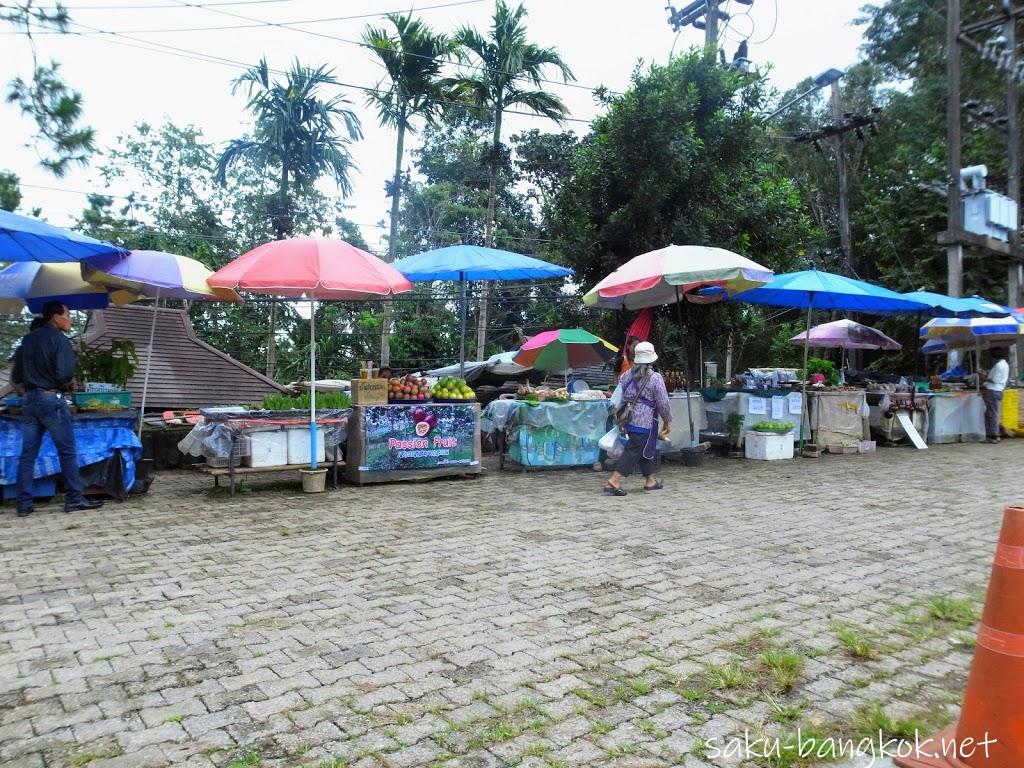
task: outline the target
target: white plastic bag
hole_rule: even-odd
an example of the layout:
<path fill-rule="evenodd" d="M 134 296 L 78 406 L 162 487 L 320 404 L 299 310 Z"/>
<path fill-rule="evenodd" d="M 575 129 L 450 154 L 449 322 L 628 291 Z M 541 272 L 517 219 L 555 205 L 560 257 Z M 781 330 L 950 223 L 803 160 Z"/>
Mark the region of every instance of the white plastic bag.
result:
<path fill-rule="evenodd" d="M 623 396 L 623 390 L 621 384 L 618 384 L 615 389 L 610 399 L 610 403 L 613 411 L 618 409 L 618 407 L 622 404 Z"/>
<path fill-rule="evenodd" d="M 600 439 L 598 444 L 601 449 L 605 451 L 609 458 L 614 460 L 619 458 L 624 450 L 618 426 L 610 430 Z"/>

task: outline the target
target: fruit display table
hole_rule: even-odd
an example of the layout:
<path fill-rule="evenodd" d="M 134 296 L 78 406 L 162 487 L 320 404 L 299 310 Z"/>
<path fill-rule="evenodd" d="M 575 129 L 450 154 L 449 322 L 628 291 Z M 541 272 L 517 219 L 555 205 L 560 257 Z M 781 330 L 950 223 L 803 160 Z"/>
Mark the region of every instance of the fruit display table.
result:
<path fill-rule="evenodd" d="M 515 400 L 500 400 L 490 403 L 484 413 L 483 430 L 497 432 L 499 436 L 500 460 L 502 468 L 506 458 L 524 467 L 558 467 L 591 466 L 599 460 L 598 442 L 608 429 L 609 403 L 605 400 L 559 403 L 545 402 L 537 403 Z"/>
<path fill-rule="evenodd" d="M 359 484 L 420 480 L 449 475 L 475 475 L 481 472 L 480 408 L 477 402 L 435 403 L 416 404 L 362 405 L 354 406 L 349 426 L 346 456 L 346 476 L 349 481 Z"/>
<path fill-rule="evenodd" d="M 135 433 L 139 411 L 128 409 L 116 411 L 81 412 L 74 414 L 74 428 L 80 471 L 88 493 L 90 488 L 121 500 L 135 488 L 137 462 L 142 458 L 142 445 Z M 20 417 L 6 414 L 0 417 L 0 482 L 5 500 L 16 497 L 17 470 L 22 447 Z M 56 480 L 60 474 L 59 459 L 50 435 L 45 434 L 34 468 L 35 490 L 36 496 L 51 496 L 56 494 Z"/>

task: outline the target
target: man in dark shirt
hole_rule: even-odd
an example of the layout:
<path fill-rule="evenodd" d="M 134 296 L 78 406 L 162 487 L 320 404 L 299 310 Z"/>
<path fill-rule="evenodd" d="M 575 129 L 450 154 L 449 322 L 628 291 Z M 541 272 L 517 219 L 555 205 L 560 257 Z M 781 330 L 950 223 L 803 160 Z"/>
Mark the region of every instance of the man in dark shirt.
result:
<path fill-rule="evenodd" d="M 44 433 L 49 432 L 58 452 L 65 493 L 65 512 L 99 508 L 103 503 L 89 500 L 83 496 L 83 485 L 79 472 L 72 416 L 63 392 L 70 390 L 74 376 L 76 359 L 71 343 L 64 334 L 71 330 L 70 310 L 63 303 L 55 301 L 46 303 L 42 313 L 43 325 L 26 336 L 16 354 L 11 379 L 13 384 L 25 389 L 22 411 L 22 450 L 19 463 L 17 513 L 21 518 L 33 513 L 33 471 Z"/>

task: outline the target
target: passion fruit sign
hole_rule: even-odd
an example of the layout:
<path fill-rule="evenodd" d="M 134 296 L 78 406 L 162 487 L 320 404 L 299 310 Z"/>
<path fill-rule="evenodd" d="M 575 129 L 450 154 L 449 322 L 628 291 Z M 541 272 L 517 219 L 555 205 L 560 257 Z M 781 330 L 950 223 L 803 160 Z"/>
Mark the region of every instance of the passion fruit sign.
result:
<path fill-rule="evenodd" d="M 363 409 L 364 446 L 365 464 L 360 470 L 380 471 L 421 469 L 439 466 L 467 466 L 475 463 L 476 405 L 456 405 L 390 406 L 368 406 Z"/>

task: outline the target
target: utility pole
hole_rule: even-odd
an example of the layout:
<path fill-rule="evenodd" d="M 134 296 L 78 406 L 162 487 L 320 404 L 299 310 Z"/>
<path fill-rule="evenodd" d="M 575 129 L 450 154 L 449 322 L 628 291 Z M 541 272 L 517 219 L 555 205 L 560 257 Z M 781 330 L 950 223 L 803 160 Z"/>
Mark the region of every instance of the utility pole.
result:
<path fill-rule="evenodd" d="M 665 7 L 669 14 L 669 23 L 674 32 L 679 32 L 683 27 L 690 26 L 705 31 L 705 45 L 713 57 L 717 55 L 719 31 L 719 21 L 728 22 L 732 17 L 718 6 L 726 0 L 693 0 L 677 10 L 671 3 Z M 754 0 L 735 0 L 736 4 L 749 6 L 753 4 Z"/>
<path fill-rule="evenodd" d="M 722 0 L 706 0 L 705 21 L 705 48 L 710 49 L 712 57 L 716 55 L 717 50 L 719 3 Z"/>
<path fill-rule="evenodd" d="M 855 274 L 850 218 L 848 175 L 844 136 L 844 132 L 837 132 L 834 137 L 835 143 L 836 161 L 838 181 L 838 207 L 841 244 L 846 272 L 851 276 Z M 844 117 L 842 112 L 839 83 L 836 81 L 831 84 L 831 106 L 833 118 L 838 125 Z"/>
<path fill-rule="evenodd" d="M 963 287 L 963 245 L 962 240 L 963 220 L 960 191 L 961 149 L 961 56 L 959 39 L 960 31 L 960 0 L 947 0 L 947 105 L 947 233 L 950 239 L 947 245 L 947 291 L 950 296 L 961 297 Z"/>
<path fill-rule="evenodd" d="M 1020 138 L 1018 84 L 1015 78 L 1017 64 L 1016 15 L 1008 12 L 1003 31 L 1009 57 L 1007 79 L 1007 96 L 1006 101 L 1008 169 L 1007 195 L 1013 200 L 1015 207 L 1014 225 L 1010 233 L 1010 255 L 1008 267 L 1008 306 L 1015 308 L 1021 305 L 1020 216 L 1021 189 L 1020 178 Z M 1016 378 L 1024 351 L 1024 345 L 1019 342 L 1010 348 L 1008 359 L 1011 375 Z M 1004 7 L 1009 12 L 1008 2 Z"/>

